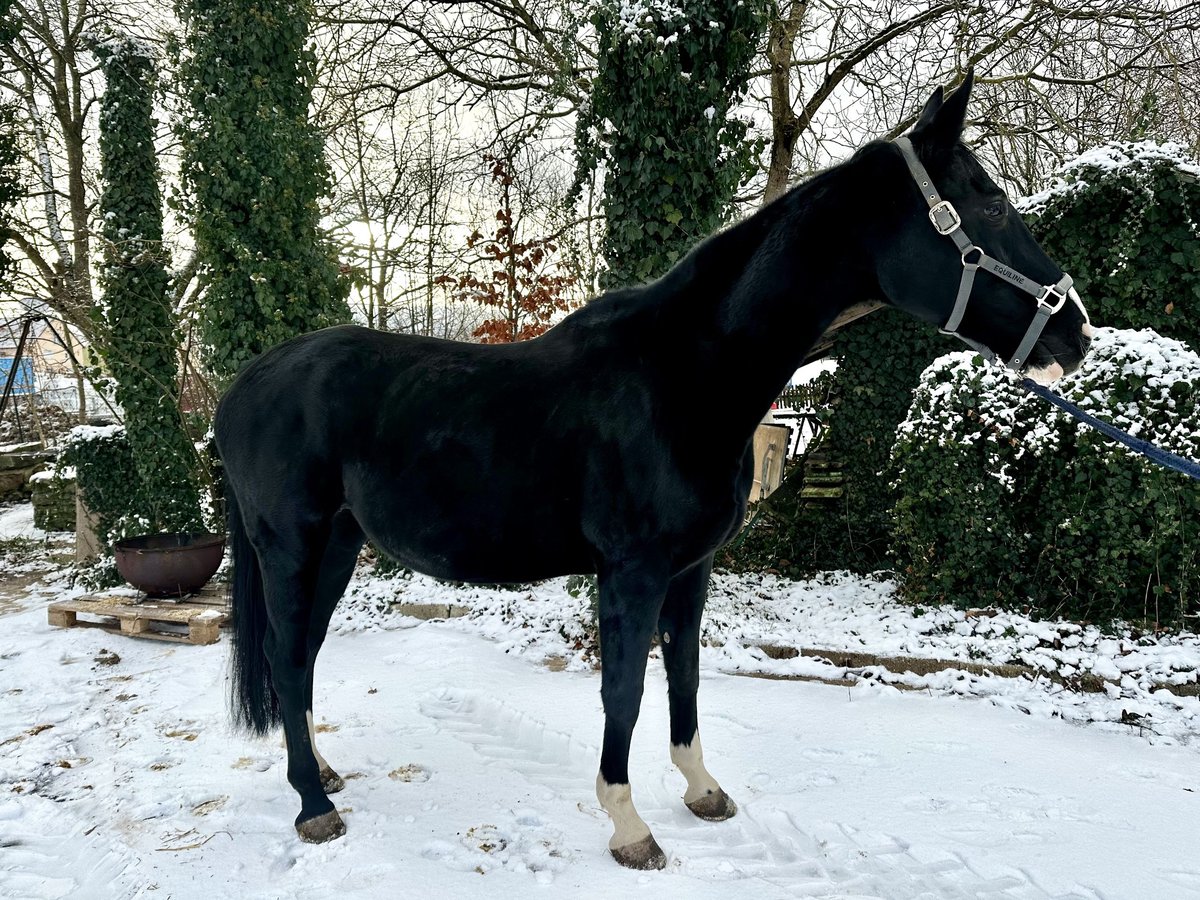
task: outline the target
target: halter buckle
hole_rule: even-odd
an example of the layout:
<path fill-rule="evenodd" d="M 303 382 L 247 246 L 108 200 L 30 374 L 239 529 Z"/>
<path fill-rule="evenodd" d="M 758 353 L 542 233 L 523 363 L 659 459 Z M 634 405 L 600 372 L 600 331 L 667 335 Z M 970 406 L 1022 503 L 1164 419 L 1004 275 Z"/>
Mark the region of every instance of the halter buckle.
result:
<path fill-rule="evenodd" d="M 962 222 L 961 218 L 952 204 L 945 199 L 930 208 L 929 215 L 930 220 L 938 233 L 942 235 L 948 235 L 960 228 Z"/>

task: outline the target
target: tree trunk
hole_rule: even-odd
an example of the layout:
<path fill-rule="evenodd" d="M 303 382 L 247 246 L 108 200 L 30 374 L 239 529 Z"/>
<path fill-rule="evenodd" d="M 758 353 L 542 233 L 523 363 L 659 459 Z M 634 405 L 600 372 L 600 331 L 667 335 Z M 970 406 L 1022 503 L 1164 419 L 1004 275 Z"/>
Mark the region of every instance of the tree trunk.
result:
<path fill-rule="evenodd" d="M 771 154 L 766 187 L 764 192 L 763 205 L 770 203 L 786 191 L 791 177 L 795 144 L 799 135 L 799 119 L 793 112 L 790 80 L 795 42 L 807 8 L 807 2 L 796 0 L 785 15 L 781 15 L 771 23 L 768 39 L 767 55 L 770 65 L 770 104 L 772 123 Z"/>

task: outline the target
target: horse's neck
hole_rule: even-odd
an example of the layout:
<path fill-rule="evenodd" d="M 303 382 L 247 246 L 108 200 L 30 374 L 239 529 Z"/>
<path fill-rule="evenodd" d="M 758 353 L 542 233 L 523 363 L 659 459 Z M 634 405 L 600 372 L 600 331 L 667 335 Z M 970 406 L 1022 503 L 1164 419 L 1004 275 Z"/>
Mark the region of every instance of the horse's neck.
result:
<path fill-rule="evenodd" d="M 854 236 L 850 210 L 858 208 L 849 190 L 840 190 L 835 178 L 849 179 L 849 173 L 836 170 L 820 177 L 820 184 L 808 183 L 736 226 L 704 243 L 674 275 L 680 319 L 692 318 L 685 328 L 700 337 L 689 374 L 711 397 L 709 420 L 724 427 L 735 442 L 747 439 L 836 314 L 867 297 L 874 279 Z"/>

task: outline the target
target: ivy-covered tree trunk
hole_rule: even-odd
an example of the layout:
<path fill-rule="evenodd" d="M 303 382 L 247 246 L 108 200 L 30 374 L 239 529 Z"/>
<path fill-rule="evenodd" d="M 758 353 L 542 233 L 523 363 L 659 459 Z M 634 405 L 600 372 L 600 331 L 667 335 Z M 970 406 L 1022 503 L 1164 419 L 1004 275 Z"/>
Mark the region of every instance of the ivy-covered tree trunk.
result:
<path fill-rule="evenodd" d="M 13 261 L 6 248 L 11 232 L 11 208 L 23 194 L 18 168 L 19 160 L 19 150 L 15 133 L 16 105 L 0 103 L 0 285 L 3 285 L 13 265 Z"/>
<path fill-rule="evenodd" d="M 328 178 L 321 137 L 308 119 L 316 56 L 308 43 L 312 9 L 310 0 L 181 0 L 178 11 L 186 32 L 179 63 L 179 77 L 188 108 L 178 124 L 183 153 L 182 172 L 201 270 L 206 289 L 201 330 L 210 369 L 220 382 L 230 380 L 243 364 L 272 345 L 298 334 L 351 319 L 346 299 L 350 284 L 340 271 L 332 246 L 320 228 L 320 198 L 327 192 Z"/>
<path fill-rule="evenodd" d="M 598 68 L 590 104 L 579 116 L 576 138 L 577 180 L 580 184 L 598 169 L 603 171 L 603 209 L 607 225 L 602 251 L 609 270 L 600 278 L 606 288 L 642 283 L 661 275 L 696 242 L 729 220 L 735 191 L 752 169 L 755 146 L 746 140 L 748 123 L 736 117 L 732 111 L 745 92 L 751 66 L 768 20 L 766 0 L 681 0 L 673 5 L 643 0 L 601 0 L 592 18 L 598 34 Z"/>
<path fill-rule="evenodd" d="M 110 37 L 98 43 L 96 50 L 107 84 L 101 103 L 100 128 L 104 262 L 100 277 L 106 340 L 100 347 L 106 366 L 116 382 L 115 397 L 124 410 L 126 431 L 140 485 L 138 507 L 128 514 L 142 520 L 147 531 L 192 531 L 202 527 L 196 475 L 197 455 L 183 427 L 179 399 L 179 339 L 170 297 L 152 108 L 155 73 L 152 49 L 126 37 Z"/>

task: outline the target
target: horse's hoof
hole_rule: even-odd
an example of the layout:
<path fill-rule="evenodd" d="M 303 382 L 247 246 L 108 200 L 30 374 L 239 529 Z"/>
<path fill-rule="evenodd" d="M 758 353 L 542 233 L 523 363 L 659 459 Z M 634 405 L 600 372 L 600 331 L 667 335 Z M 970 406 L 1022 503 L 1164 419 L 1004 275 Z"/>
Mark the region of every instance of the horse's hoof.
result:
<path fill-rule="evenodd" d="M 324 814 L 296 823 L 296 830 L 300 838 L 307 843 L 325 843 L 346 834 L 346 826 L 335 809 Z"/>
<path fill-rule="evenodd" d="M 666 865 L 666 856 L 651 834 L 646 837 L 634 843 L 618 848 L 610 848 L 610 852 L 616 861 L 624 867 L 639 870 L 662 870 Z"/>
<path fill-rule="evenodd" d="M 693 814 L 702 819 L 709 821 L 722 821 L 733 817 L 737 811 L 737 805 L 722 789 L 718 789 L 686 805 Z"/>
<path fill-rule="evenodd" d="M 345 783 L 341 776 L 330 768 L 326 767 L 321 769 L 319 775 L 322 787 L 324 791 L 327 795 L 337 793 L 344 789 Z"/>

